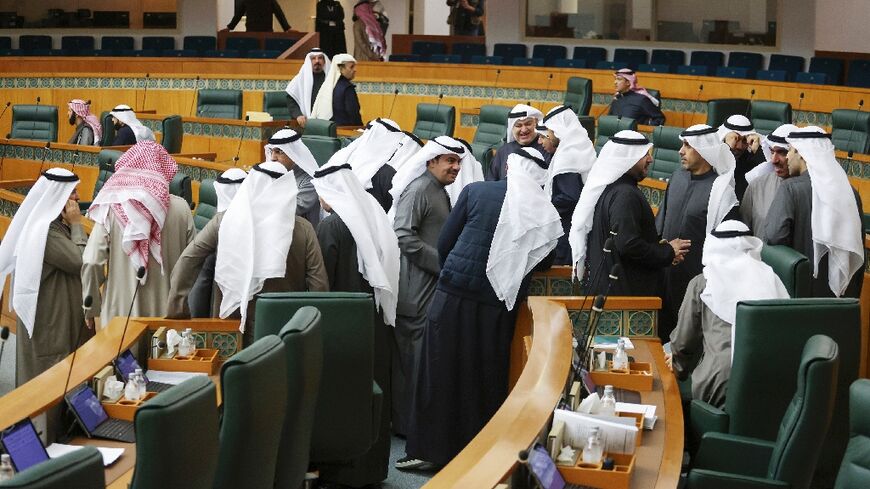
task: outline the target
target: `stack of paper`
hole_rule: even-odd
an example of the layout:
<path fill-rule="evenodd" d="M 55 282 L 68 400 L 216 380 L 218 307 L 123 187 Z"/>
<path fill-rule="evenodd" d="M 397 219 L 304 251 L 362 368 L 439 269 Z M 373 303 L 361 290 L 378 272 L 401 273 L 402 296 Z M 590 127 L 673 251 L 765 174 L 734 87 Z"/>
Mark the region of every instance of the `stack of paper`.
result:
<path fill-rule="evenodd" d="M 50 458 L 56 458 L 77 450 L 83 448 L 83 446 L 59 444 L 60 443 L 54 443 L 45 448 Z M 103 462 L 104 466 L 108 466 L 115 462 L 123 453 L 126 449 L 122 448 L 118 448 L 96 447 L 103 457 Z"/>
<path fill-rule="evenodd" d="M 651 405 L 616 402 L 616 412 L 633 413 L 643 414 L 644 418 L 643 427 L 647 430 L 652 430 L 657 420 L 656 411 L 656 406 Z"/>
<path fill-rule="evenodd" d="M 564 443 L 573 447 L 583 448 L 593 427 L 599 427 L 605 451 L 612 453 L 635 453 L 635 441 L 638 430 L 632 418 L 607 417 L 587 415 L 565 410 L 557 409 L 554 414 L 553 424 L 561 421 L 565 423 Z"/>
<path fill-rule="evenodd" d="M 595 335 L 592 345 L 594 349 L 607 350 L 616 350 L 618 339 L 623 339 L 626 351 L 634 349 L 632 341 L 627 337 L 622 337 L 607 335 Z"/>
<path fill-rule="evenodd" d="M 146 374 L 149 381 L 167 384 L 176 385 L 192 377 L 208 375 L 206 373 L 196 372 L 168 371 L 148 370 Z"/>

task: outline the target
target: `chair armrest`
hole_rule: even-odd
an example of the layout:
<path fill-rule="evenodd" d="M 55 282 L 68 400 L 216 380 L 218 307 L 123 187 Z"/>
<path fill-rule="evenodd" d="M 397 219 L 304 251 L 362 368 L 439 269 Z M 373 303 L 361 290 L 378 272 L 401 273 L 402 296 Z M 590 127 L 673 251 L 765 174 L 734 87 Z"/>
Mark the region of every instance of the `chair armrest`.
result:
<path fill-rule="evenodd" d="M 693 445 L 697 447 L 704 434 L 710 432 L 729 433 L 730 416 L 724 411 L 705 402 L 696 400 L 691 400 L 689 417 L 691 425 L 691 429 L 690 433 Z"/>
<path fill-rule="evenodd" d="M 693 462 L 695 468 L 739 474 L 751 477 L 762 477 L 766 475 L 771 455 L 774 449 L 775 443 L 770 441 L 747 437 L 721 433 L 710 432 L 703 436 L 699 449 Z"/>
<path fill-rule="evenodd" d="M 687 489 L 756 489 L 785 488 L 792 487 L 786 482 L 756 477 L 751 477 L 734 474 L 701 469 L 696 469 L 689 472 L 688 479 Z"/>
<path fill-rule="evenodd" d="M 379 385 L 373 379 L 372 384 L 373 397 L 372 398 L 372 444 L 376 443 L 378 440 L 380 432 L 381 420 L 381 414 L 383 410 L 383 392 Z"/>

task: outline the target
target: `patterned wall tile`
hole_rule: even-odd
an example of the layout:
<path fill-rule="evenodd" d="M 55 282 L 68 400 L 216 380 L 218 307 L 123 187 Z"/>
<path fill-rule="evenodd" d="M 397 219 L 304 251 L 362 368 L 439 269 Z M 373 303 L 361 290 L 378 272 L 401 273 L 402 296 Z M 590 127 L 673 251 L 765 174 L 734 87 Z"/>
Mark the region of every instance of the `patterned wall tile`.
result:
<path fill-rule="evenodd" d="M 658 312 L 653 310 L 645 311 L 626 311 L 628 327 L 628 336 L 657 336 L 657 322 Z"/>
<path fill-rule="evenodd" d="M 233 333 L 221 332 L 208 332 L 208 347 L 219 350 L 219 354 L 222 360 L 226 360 L 240 350 L 242 341 L 241 334 L 237 332 Z"/>
<path fill-rule="evenodd" d="M 542 296 L 546 295 L 547 287 L 547 279 L 534 277 L 530 282 L 529 291 L 529 295 L 534 296 Z"/>

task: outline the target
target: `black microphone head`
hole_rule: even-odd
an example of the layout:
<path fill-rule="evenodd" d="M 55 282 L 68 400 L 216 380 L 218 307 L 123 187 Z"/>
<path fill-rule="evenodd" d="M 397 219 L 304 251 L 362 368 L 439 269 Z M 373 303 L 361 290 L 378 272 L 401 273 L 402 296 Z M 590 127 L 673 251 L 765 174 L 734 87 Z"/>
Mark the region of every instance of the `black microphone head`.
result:
<path fill-rule="evenodd" d="M 803 99 L 805 95 L 804 92 L 800 92 L 799 97 L 801 99 Z"/>
<path fill-rule="evenodd" d="M 500 74 L 501 70 L 499 69 L 496 70 L 497 75 Z"/>
<path fill-rule="evenodd" d="M 137 278 L 141 280 L 143 278 L 144 278 L 146 270 L 144 266 L 140 266 L 136 274 Z"/>
<path fill-rule="evenodd" d="M 89 308 L 92 306 L 93 302 L 93 298 L 91 295 L 87 295 L 84 299 L 83 304 L 84 308 Z"/>
<path fill-rule="evenodd" d="M 3 341 L 7 340 L 10 334 L 10 330 L 8 326 L 3 326 L 1 331 L 0 329 L 0 340 L 4 340 Z"/>
<path fill-rule="evenodd" d="M 38 103 L 42 102 L 41 101 L 41 97 L 39 96 L 37 96 L 36 101 Z"/>
<path fill-rule="evenodd" d="M 751 96 L 754 96 L 756 92 L 757 91 L 753 88 L 751 91 Z"/>
<path fill-rule="evenodd" d="M 554 76 L 553 73 L 550 73 L 548 76 L 549 79 L 551 80 L 553 77 Z"/>
<path fill-rule="evenodd" d="M 444 94 L 442 93 L 440 93 L 439 96 L 439 100 L 442 99 L 443 99 Z"/>
<path fill-rule="evenodd" d="M 604 253 L 609 253 L 612 251 L 613 247 L 614 241 L 612 237 L 608 237 L 605 241 L 603 248 Z"/>
<path fill-rule="evenodd" d="M 592 305 L 593 310 L 597 312 L 601 312 L 603 309 L 606 299 L 604 295 L 602 294 L 598 294 L 595 298 L 593 302 L 593 307 Z"/>
<path fill-rule="evenodd" d="M 191 201 L 189 204 L 189 206 L 192 212 L 194 210 L 196 206 L 195 202 Z"/>
<path fill-rule="evenodd" d="M 394 95 L 398 95 L 399 91 L 399 90 L 397 87 L 394 91 Z"/>
<path fill-rule="evenodd" d="M 859 107 L 862 107 L 864 104 L 864 99 L 861 99 L 859 102 Z"/>
<path fill-rule="evenodd" d="M 145 78 L 149 78 L 150 77 L 150 73 L 146 73 L 145 76 Z"/>
<path fill-rule="evenodd" d="M 854 158 L 853 157 L 854 151 L 850 149 L 847 154 L 847 157 L 850 159 Z"/>
<path fill-rule="evenodd" d="M 250 120 L 250 116 L 246 114 L 245 119 L 244 118 L 245 122 L 248 122 Z"/>
<path fill-rule="evenodd" d="M 699 86 L 699 91 L 702 91 L 704 87 L 703 83 L 702 85 L 701 83 Z"/>
<path fill-rule="evenodd" d="M 615 263 L 617 264 L 614 264 L 610 271 L 609 276 L 610 280 L 618 280 L 622 272 L 622 265 L 619 263 Z"/>
<path fill-rule="evenodd" d="M 11 105 L 11 101 L 7 101 L 6 106 L 7 107 L 9 107 Z"/>
<path fill-rule="evenodd" d="M 45 149 L 49 149 L 51 148 L 51 144 L 50 142 L 46 142 Z"/>
<path fill-rule="evenodd" d="M 529 456 L 529 452 L 526 450 L 522 450 L 518 453 L 518 457 L 521 462 L 525 462 L 527 461 Z"/>

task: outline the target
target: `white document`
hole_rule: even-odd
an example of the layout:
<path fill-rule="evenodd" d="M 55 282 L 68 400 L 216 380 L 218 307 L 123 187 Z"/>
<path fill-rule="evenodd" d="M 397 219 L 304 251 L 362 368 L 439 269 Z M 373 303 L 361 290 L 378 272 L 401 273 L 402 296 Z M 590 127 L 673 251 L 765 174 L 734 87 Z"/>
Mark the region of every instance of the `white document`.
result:
<path fill-rule="evenodd" d="M 585 444 L 592 428 L 596 426 L 600 428 L 600 434 L 606 452 L 632 454 L 635 450 L 635 441 L 638 431 L 632 419 L 626 418 L 602 417 L 582 414 L 565 410 L 557 409 L 554 413 L 553 423 L 560 421 L 565 422 L 564 443 L 581 449 Z"/>
<path fill-rule="evenodd" d="M 620 338 L 624 340 L 624 344 L 626 351 L 634 349 L 634 346 L 630 338 L 626 337 L 619 337 L 603 335 L 595 335 L 593 345 L 593 349 L 604 350 L 615 350 L 617 346 L 617 342 Z"/>
<path fill-rule="evenodd" d="M 197 372 L 167 371 L 147 370 L 146 375 L 149 381 L 167 384 L 176 385 L 184 381 L 197 376 L 206 376 L 207 373 Z"/>
<path fill-rule="evenodd" d="M 644 414 L 643 426 L 647 430 L 652 430 L 657 420 L 656 411 L 656 406 L 651 405 L 616 402 L 616 411 L 628 413 Z"/>
<path fill-rule="evenodd" d="M 61 444 L 57 443 L 54 443 L 45 448 L 50 458 L 56 458 L 83 448 L 83 446 Z M 125 449 L 120 448 L 97 447 L 103 458 L 103 465 L 108 466 L 112 464 L 124 453 Z"/>

